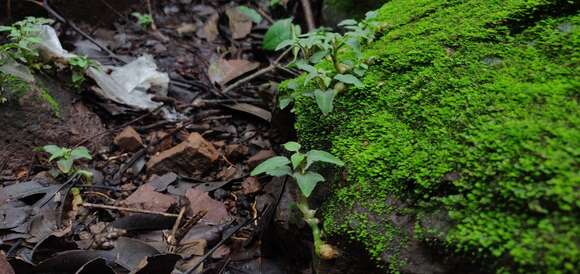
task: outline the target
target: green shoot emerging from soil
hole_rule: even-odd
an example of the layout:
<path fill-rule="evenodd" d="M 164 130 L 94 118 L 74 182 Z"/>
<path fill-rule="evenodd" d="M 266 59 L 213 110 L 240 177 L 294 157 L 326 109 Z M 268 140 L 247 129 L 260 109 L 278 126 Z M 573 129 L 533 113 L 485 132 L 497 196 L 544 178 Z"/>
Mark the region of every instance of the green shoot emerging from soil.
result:
<path fill-rule="evenodd" d="M 137 20 L 138 25 L 142 27 L 143 29 L 147 29 L 151 27 L 153 24 L 153 17 L 149 14 L 144 14 L 137 12 L 130 14 L 135 17 Z"/>
<path fill-rule="evenodd" d="M 361 79 L 368 68 L 363 59 L 361 50 L 362 46 L 372 42 L 375 37 L 375 31 L 378 25 L 371 20 L 377 15 L 370 11 L 363 22 L 358 22 L 354 20 L 344 20 L 338 25 L 347 30 L 344 34 L 332 32 L 327 29 L 321 29 L 303 35 L 299 26 L 284 27 L 280 24 L 274 24 L 265 37 L 265 41 L 272 41 L 269 35 L 288 36 L 292 38 L 279 42 L 274 49 L 279 50 L 290 48 L 294 56 L 294 61 L 290 64 L 307 73 L 302 85 L 310 90 L 305 95 L 314 97 L 318 106 L 323 114 L 327 114 L 333 111 L 333 103 L 335 96 L 351 86 L 359 88 L 364 87 Z M 293 96 L 280 96 L 280 108 L 285 108 L 292 102 Z M 293 90 L 297 90 L 301 85 L 292 82 L 288 87 Z M 332 66 L 316 66 L 326 61 Z M 284 29 L 289 33 L 283 35 L 279 34 Z M 352 52 L 347 58 L 345 52 Z"/>
<path fill-rule="evenodd" d="M 310 226 L 313 235 L 315 251 L 318 256 L 322 258 L 330 258 L 335 256 L 332 248 L 321 240 L 321 235 L 319 227 L 319 219 L 315 217 L 316 210 L 310 209 L 307 200 L 317 185 L 317 184 L 326 180 L 321 174 L 310 170 L 313 164 L 317 162 L 323 162 L 339 166 L 343 166 L 344 162 L 327 152 L 318 150 L 311 150 L 306 153 L 300 153 L 301 145 L 295 142 L 290 142 L 283 145 L 285 149 L 293 153 L 289 159 L 283 156 L 276 156 L 265 161 L 256 167 L 251 173 L 252 177 L 264 173 L 273 176 L 291 176 L 298 184 L 301 194 L 296 205 L 303 215 L 305 222 Z"/>
<path fill-rule="evenodd" d="M 85 56 L 76 56 L 69 59 L 69 63 L 72 74 L 72 82 L 73 86 L 78 88 L 83 84 L 86 79 L 84 75 L 85 71 L 89 68 L 95 66 L 95 62 L 91 60 Z"/>
<path fill-rule="evenodd" d="M 83 176 L 89 179 L 93 176 L 91 173 L 85 170 L 81 170 L 74 165 L 75 161 L 83 159 L 92 160 L 92 157 L 88 149 L 84 147 L 80 147 L 73 149 L 65 148 L 54 145 L 46 145 L 41 148 L 41 150 L 50 154 L 50 156 L 48 160 L 49 162 L 56 161 L 58 171 L 64 175 L 78 174 Z"/>

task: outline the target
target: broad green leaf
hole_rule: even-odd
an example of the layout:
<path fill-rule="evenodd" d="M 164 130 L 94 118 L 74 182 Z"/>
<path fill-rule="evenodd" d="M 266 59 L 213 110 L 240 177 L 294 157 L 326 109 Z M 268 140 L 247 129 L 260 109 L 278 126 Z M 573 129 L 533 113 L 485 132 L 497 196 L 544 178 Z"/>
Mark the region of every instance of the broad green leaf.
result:
<path fill-rule="evenodd" d="M 305 160 L 306 156 L 305 154 L 299 152 L 295 152 L 291 157 L 291 160 L 294 171 L 295 170 L 299 167 L 301 163 Z"/>
<path fill-rule="evenodd" d="M 294 40 L 290 39 L 288 40 L 283 41 L 276 47 L 275 51 L 278 51 L 289 46 L 292 46 L 294 44 Z"/>
<path fill-rule="evenodd" d="M 313 54 L 310 58 L 310 62 L 316 64 L 320 62 L 324 57 L 328 56 L 328 51 L 324 50 L 322 50 Z"/>
<path fill-rule="evenodd" d="M 290 160 L 288 158 L 281 156 L 275 156 L 265 161 L 260 164 L 251 172 L 251 176 L 255 176 L 263 173 L 267 173 L 271 171 L 275 171 L 280 168 L 289 164 L 290 164 Z"/>
<path fill-rule="evenodd" d="M 342 161 L 337 157 L 327 152 L 318 150 L 312 150 L 308 152 L 307 153 L 307 162 L 306 169 L 307 169 L 315 162 L 324 162 L 332 164 L 339 166 L 343 166 L 344 162 Z"/>
<path fill-rule="evenodd" d="M 312 74 L 316 74 L 317 75 L 318 73 L 315 67 L 313 66 L 308 64 L 302 60 L 300 60 L 295 63 L 297 67 L 298 68 Z"/>
<path fill-rule="evenodd" d="M 82 158 L 86 159 L 91 160 L 92 158 L 89 151 L 86 147 L 78 147 L 71 152 L 71 157 L 73 160 L 84 159 Z"/>
<path fill-rule="evenodd" d="M 335 97 L 337 93 L 335 90 L 331 89 L 331 90 L 324 91 L 320 90 L 315 90 L 314 93 L 316 102 L 319 108 L 322 112 L 323 114 L 327 114 L 333 111 L 333 102 Z"/>
<path fill-rule="evenodd" d="M 51 161 L 58 158 L 63 158 L 61 157 L 65 156 L 68 151 L 68 149 L 59 147 L 60 146 L 52 145 L 47 145 L 42 147 L 43 150 L 51 155 L 49 159 L 49 161 Z"/>
<path fill-rule="evenodd" d="M 356 20 L 351 19 L 347 19 L 345 20 L 344 20 L 339 23 L 338 22 L 338 26 L 347 26 L 359 24 L 358 23 Z"/>
<path fill-rule="evenodd" d="M 72 168 L 73 164 L 73 159 L 71 158 L 64 158 L 66 159 L 61 159 L 57 161 L 57 165 L 60 171 L 65 174 L 69 174 Z"/>
<path fill-rule="evenodd" d="M 291 141 L 292 142 L 288 142 L 285 144 L 283 144 L 283 147 L 287 150 L 291 152 L 296 152 L 300 150 L 301 146 L 299 143 Z"/>
<path fill-rule="evenodd" d="M 290 97 L 280 97 L 279 100 L 279 108 L 283 110 L 284 109 L 292 102 L 292 98 Z"/>
<path fill-rule="evenodd" d="M 259 24 L 263 19 L 261 15 L 255 10 L 246 6 L 242 5 L 238 7 L 238 10 L 253 21 L 254 23 Z"/>
<path fill-rule="evenodd" d="M 302 175 L 300 172 L 296 172 L 292 175 L 296 180 L 301 191 L 306 197 L 309 197 L 314 189 L 318 183 L 324 181 L 324 177 L 321 175 L 317 173 L 310 171 Z"/>
<path fill-rule="evenodd" d="M 290 167 L 286 165 L 287 166 L 283 166 L 267 171 L 266 174 L 271 176 L 278 177 L 290 175 L 292 171 Z"/>
<path fill-rule="evenodd" d="M 359 88 L 363 86 L 363 84 L 358 78 L 353 75 L 349 74 L 338 74 L 333 78 L 341 82 L 354 85 Z"/>
<path fill-rule="evenodd" d="M 281 43 L 292 38 L 292 31 L 293 27 L 291 18 L 288 19 L 278 20 L 269 28 L 264 37 L 263 44 L 263 48 L 267 50 L 275 50 L 278 46 Z"/>
<path fill-rule="evenodd" d="M 77 170 L 75 173 L 83 177 L 88 181 L 92 181 L 93 175 L 94 174 L 90 171 L 86 170 Z"/>

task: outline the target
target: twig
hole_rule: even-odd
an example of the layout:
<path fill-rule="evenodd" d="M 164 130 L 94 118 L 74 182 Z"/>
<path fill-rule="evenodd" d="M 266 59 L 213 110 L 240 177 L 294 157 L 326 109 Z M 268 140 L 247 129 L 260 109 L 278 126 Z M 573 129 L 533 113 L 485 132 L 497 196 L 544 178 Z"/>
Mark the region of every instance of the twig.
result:
<path fill-rule="evenodd" d="M 87 203 L 82 203 L 81 205 L 82 207 L 91 208 L 107 209 L 112 210 L 123 211 L 128 212 L 139 213 L 157 215 L 168 217 L 173 217 L 178 218 L 179 216 L 180 215 L 176 214 L 147 210 L 131 208 L 122 207 L 106 205 Z"/>
<path fill-rule="evenodd" d="M 184 207 L 182 207 L 178 216 L 175 222 L 171 231 L 171 233 L 167 239 L 168 245 L 168 251 L 173 254 L 176 250 L 179 241 L 178 240 L 176 236 L 177 232 L 187 208 L 185 205 Z"/>
<path fill-rule="evenodd" d="M 265 12 L 261 7 L 258 7 L 257 9 L 258 13 L 259 13 L 271 24 L 273 24 L 275 22 L 272 17 Z"/>
<path fill-rule="evenodd" d="M 146 2 L 149 14 L 150 15 L 152 20 L 151 23 L 151 28 L 154 32 L 155 31 L 157 30 L 157 26 L 156 26 L 154 17 L 151 2 L 151 0 L 146 0 Z"/>
<path fill-rule="evenodd" d="M 303 8 L 306 21 L 309 32 L 315 31 L 316 27 L 312 10 L 311 4 L 309 0 L 301 0 L 301 3 Z"/>
<path fill-rule="evenodd" d="M 12 0 L 6 0 L 6 18 L 11 19 L 12 12 L 11 3 L 12 5 Z"/>
<path fill-rule="evenodd" d="M 291 47 L 290 49 L 288 49 L 284 52 L 271 64 L 267 67 L 260 70 L 240 80 L 225 88 L 221 93 L 225 94 L 229 92 L 243 84 L 256 78 L 262 75 L 270 72 L 274 70 L 279 67 L 279 62 L 291 51 Z"/>

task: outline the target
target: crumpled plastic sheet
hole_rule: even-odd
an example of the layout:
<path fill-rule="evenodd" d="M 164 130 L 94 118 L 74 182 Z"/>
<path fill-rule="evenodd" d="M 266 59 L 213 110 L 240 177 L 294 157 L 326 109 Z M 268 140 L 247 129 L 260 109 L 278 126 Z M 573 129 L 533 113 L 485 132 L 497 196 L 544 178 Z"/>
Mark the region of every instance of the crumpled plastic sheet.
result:
<path fill-rule="evenodd" d="M 170 80 L 167 73 L 159 72 L 152 56 L 148 55 L 144 55 L 125 65 L 118 67 L 104 66 L 95 60 L 96 65 L 90 68 L 86 71 L 86 75 L 94 80 L 98 86 L 94 91 L 102 97 L 117 103 L 128 106 L 136 110 L 145 110 L 152 111 L 163 104 L 152 100 L 153 94 L 146 92 L 151 88 L 157 92 L 157 95 L 166 96 Z M 42 25 L 39 30 L 39 36 L 42 42 L 36 46 L 43 58 L 52 60 L 59 59 L 66 61 L 71 58 L 78 55 L 70 53 L 63 48 L 54 29 L 50 26 Z M 166 119 L 176 120 L 176 115 L 166 108 L 163 113 Z"/>

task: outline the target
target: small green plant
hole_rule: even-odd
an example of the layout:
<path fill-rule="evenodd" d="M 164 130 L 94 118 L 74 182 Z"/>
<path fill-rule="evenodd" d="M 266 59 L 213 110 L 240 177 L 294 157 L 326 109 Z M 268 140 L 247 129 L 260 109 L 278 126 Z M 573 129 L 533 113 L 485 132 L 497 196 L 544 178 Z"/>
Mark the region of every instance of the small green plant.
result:
<path fill-rule="evenodd" d="M 41 148 L 41 150 L 50 154 L 50 156 L 48 160 L 49 162 L 56 161 L 57 167 L 60 173 L 65 175 L 78 174 L 87 177 L 92 177 L 91 173 L 85 170 L 81 170 L 74 166 L 75 161 L 83 159 L 93 160 L 89 150 L 85 147 L 80 147 L 72 149 L 60 147 L 55 145 L 46 145 Z"/>
<path fill-rule="evenodd" d="M 131 15 L 135 17 L 137 20 L 138 25 L 142 27 L 143 29 L 147 29 L 150 28 L 153 24 L 153 17 L 149 14 L 144 14 L 137 12 L 133 12 Z"/>
<path fill-rule="evenodd" d="M 69 59 L 69 64 L 72 74 L 72 80 L 73 86 L 79 88 L 86 79 L 85 76 L 85 72 L 88 68 L 93 67 L 97 64 L 85 56 L 75 56 Z"/>
<path fill-rule="evenodd" d="M 361 45 L 365 45 L 373 41 L 375 36 L 375 29 L 379 26 L 371 20 L 377 15 L 369 11 L 365 20 L 360 22 L 351 19 L 343 21 L 338 25 L 348 30 L 343 34 L 332 32 L 327 29 L 320 29 L 303 35 L 299 26 L 292 26 L 283 28 L 279 26 L 280 31 L 285 30 L 291 38 L 278 43 L 274 50 L 290 49 L 294 56 L 294 61 L 290 64 L 308 73 L 302 86 L 308 86 L 312 81 L 315 88 L 305 95 L 313 97 L 323 114 L 327 114 L 333 111 L 333 101 L 336 96 L 350 86 L 362 87 L 363 83 L 360 79 L 365 73 L 368 67 L 362 57 Z M 292 102 L 293 96 L 280 96 L 279 108 L 285 108 Z M 347 48 L 354 53 L 353 59 L 343 59 L 341 53 Z M 326 60 L 332 64 L 332 70 L 326 69 L 316 65 Z M 299 85 L 293 84 L 288 87 L 294 90 L 298 89 Z M 268 32 L 264 41 L 277 40 L 268 37 Z"/>
<path fill-rule="evenodd" d="M 288 142 L 282 146 L 288 151 L 293 153 L 289 159 L 283 156 L 276 156 L 265 161 L 256 167 L 251 173 L 252 176 L 263 174 L 267 174 L 271 176 L 290 176 L 295 179 L 301 192 L 297 202 L 297 207 L 301 212 L 306 223 L 310 226 L 313 236 L 315 253 L 322 258 L 330 258 L 329 253 L 332 253 L 333 248 L 322 241 L 319 226 L 319 219 L 315 217 L 316 210 L 310 209 L 307 200 L 317 185 L 317 184 L 326 180 L 320 173 L 310 170 L 314 163 L 318 162 L 322 162 L 340 166 L 345 165 L 342 161 L 328 152 L 317 150 L 311 150 L 306 153 L 300 152 L 301 145 L 295 142 Z"/>
<path fill-rule="evenodd" d="M 0 26 L 0 32 L 6 32 L 10 42 L 0 45 L 0 59 L 4 59 L 8 57 L 15 60 L 32 66 L 37 63 L 39 55 L 37 51 L 32 47 L 42 41 L 38 35 L 39 27 L 46 24 L 50 24 L 54 21 L 52 20 L 44 18 L 28 17 L 21 21 L 17 22 L 10 26 Z"/>

